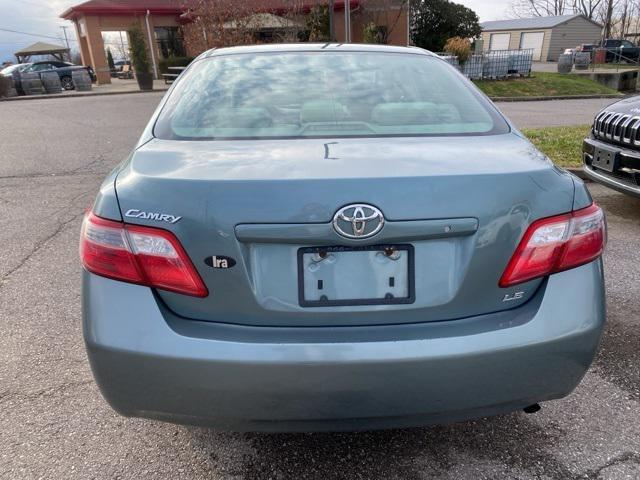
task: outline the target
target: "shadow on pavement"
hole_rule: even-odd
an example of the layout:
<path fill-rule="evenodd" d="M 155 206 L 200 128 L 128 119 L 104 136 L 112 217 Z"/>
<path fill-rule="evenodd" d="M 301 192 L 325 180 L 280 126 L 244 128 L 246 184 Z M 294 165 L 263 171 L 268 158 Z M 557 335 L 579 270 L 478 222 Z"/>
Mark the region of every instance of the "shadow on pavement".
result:
<path fill-rule="evenodd" d="M 254 479 L 367 479 L 470 478 L 544 478 L 564 479 L 571 478 L 572 474 L 548 452 L 562 439 L 563 431 L 558 427 L 544 429 L 528 420 L 523 412 L 509 415 L 450 425 L 411 429 L 352 433 L 276 434 L 239 434 L 221 433 L 206 429 L 192 429 L 194 443 L 208 458 L 214 471 L 227 474 L 231 478 Z"/>

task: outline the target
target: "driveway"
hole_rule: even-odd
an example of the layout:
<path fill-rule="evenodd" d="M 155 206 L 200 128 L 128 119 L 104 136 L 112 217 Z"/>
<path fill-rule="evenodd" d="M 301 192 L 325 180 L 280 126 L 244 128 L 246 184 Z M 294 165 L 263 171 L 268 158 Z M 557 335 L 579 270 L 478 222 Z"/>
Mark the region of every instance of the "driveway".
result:
<path fill-rule="evenodd" d="M 77 245 L 80 220 L 104 175 L 129 151 L 161 96 L 156 94 L 0 103 L 0 294 L 0 478 L 5 479 L 117 479 L 358 479 L 613 479 L 640 479 L 640 269 L 640 202 L 595 185 L 590 187 L 597 201 L 606 208 L 610 226 L 609 247 L 605 257 L 609 317 L 598 360 L 577 390 L 564 400 L 547 403 L 539 413 L 530 416 L 519 412 L 499 417 L 429 428 L 348 434 L 251 435 L 222 433 L 209 430 L 120 417 L 107 406 L 92 380 L 81 337 L 79 267 Z"/>
<path fill-rule="evenodd" d="M 540 72 L 557 73 L 557 63 L 555 62 L 533 62 L 532 68 L 532 72 Z"/>
<path fill-rule="evenodd" d="M 617 101 L 616 99 L 582 99 L 580 100 L 557 100 L 522 102 L 497 102 L 498 108 L 520 128 L 539 128 L 543 127 L 591 124 L 596 113 L 605 107 Z"/>
<path fill-rule="evenodd" d="M 534 62 L 532 68 L 532 72 L 537 72 L 558 73 L 558 66 L 557 62 Z M 599 67 L 594 69 L 592 64 L 588 71 L 595 71 L 599 73 L 610 73 L 618 71 L 629 70 L 633 70 L 638 68 L 632 64 L 627 65 L 619 65 L 618 70 L 614 68 L 605 68 Z M 576 72 L 575 68 L 573 71 Z"/>

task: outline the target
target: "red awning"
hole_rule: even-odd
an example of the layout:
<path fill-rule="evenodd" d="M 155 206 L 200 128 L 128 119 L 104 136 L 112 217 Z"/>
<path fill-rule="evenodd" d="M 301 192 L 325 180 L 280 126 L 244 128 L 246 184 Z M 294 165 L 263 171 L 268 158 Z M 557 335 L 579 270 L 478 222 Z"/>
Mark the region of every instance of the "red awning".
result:
<path fill-rule="evenodd" d="M 179 15 L 186 14 L 190 9 L 184 6 L 189 1 L 173 0 L 90 0 L 71 7 L 64 12 L 60 17 L 69 20 L 77 19 L 79 15 L 126 15 L 145 14 L 148 10 L 151 14 L 162 15 Z M 307 11 L 320 2 L 310 0 L 301 4 L 285 0 L 242 0 L 247 2 L 255 13 L 267 12 L 277 14 L 283 14 L 290 10 L 298 8 Z M 344 10 L 345 0 L 335 0 L 335 10 Z M 361 0 L 351 0 L 351 8 L 357 8 Z M 328 5 L 328 1 L 322 2 Z"/>
<path fill-rule="evenodd" d="M 148 10 L 151 14 L 160 15 L 180 15 L 186 11 L 181 0 L 90 0 L 71 7 L 64 12 L 60 17 L 69 20 L 77 19 L 79 15 L 126 15 L 145 14 Z"/>

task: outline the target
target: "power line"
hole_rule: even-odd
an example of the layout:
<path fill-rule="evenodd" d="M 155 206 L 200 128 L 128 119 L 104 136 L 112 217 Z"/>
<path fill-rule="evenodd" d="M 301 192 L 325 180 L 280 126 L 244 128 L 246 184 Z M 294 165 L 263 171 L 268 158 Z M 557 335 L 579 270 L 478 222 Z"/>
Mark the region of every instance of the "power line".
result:
<path fill-rule="evenodd" d="M 49 35 L 37 34 L 9 29 L 4 28 L 0 28 L 0 31 L 2 31 L 24 35 L 43 38 L 52 39 L 59 41 L 63 40 L 59 37 L 51 36 Z M 114 46 L 123 46 L 122 40 L 120 41 L 103 41 L 104 45 L 107 46 L 113 45 Z M 0 41 L 0 44 L 11 45 L 19 45 L 22 43 L 19 41 Z M 65 40 L 69 49 L 69 42 L 77 42 L 77 39 L 68 37 L 65 30 Z M 69 27 L 59 27 L 64 29 Z"/>
<path fill-rule="evenodd" d="M 36 37 L 46 38 L 53 39 L 60 41 L 60 37 L 48 36 L 50 35 L 37 34 L 26 32 L 9 29 L 4 28 L 0 28 L 0 31 L 19 34 L 24 35 Z M 72 41 L 77 41 L 74 39 L 69 39 Z"/>

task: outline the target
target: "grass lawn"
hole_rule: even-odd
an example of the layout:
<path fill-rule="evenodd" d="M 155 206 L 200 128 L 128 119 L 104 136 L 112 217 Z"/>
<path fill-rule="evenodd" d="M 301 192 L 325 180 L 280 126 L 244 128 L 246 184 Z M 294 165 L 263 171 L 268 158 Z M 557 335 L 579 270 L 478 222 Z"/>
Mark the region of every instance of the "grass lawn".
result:
<path fill-rule="evenodd" d="M 522 131 L 536 146 L 540 150 L 550 158 L 558 165 L 562 167 L 580 167 L 582 163 L 582 141 L 588 135 L 590 128 L 589 124 L 580 126 L 562 127 L 552 127 L 536 129 L 523 129 Z"/>
<path fill-rule="evenodd" d="M 605 94 L 616 94 L 620 92 L 600 84 L 588 78 L 576 75 L 540 72 L 534 72 L 531 77 L 505 80 L 481 80 L 474 83 L 490 97 L 549 96 L 576 95 Z"/>

